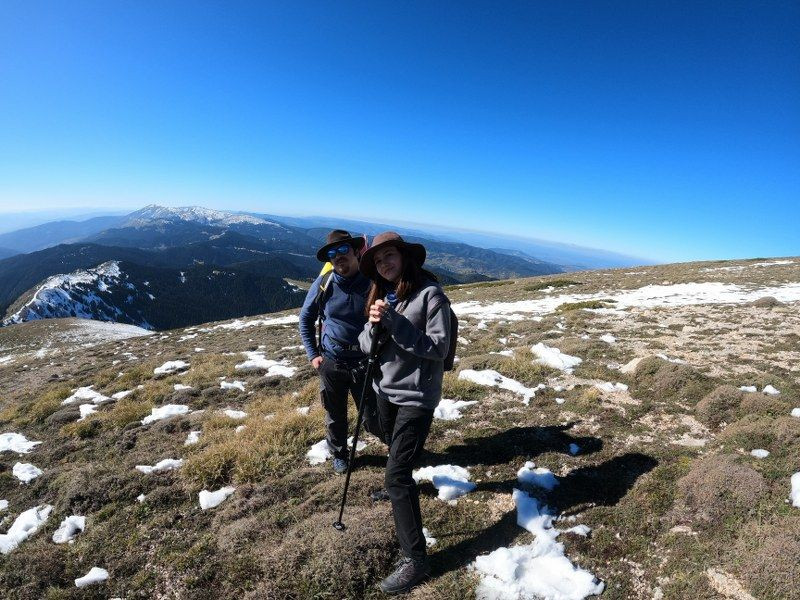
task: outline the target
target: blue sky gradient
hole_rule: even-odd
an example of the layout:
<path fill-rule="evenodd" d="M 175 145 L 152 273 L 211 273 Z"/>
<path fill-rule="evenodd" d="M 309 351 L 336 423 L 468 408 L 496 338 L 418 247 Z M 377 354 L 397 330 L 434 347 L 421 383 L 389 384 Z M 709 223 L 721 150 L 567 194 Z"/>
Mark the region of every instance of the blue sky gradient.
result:
<path fill-rule="evenodd" d="M 189 205 L 293 215 L 338 214 L 353 218 L 438 224 L 587 245 L 665 261 L 800 254 L 800 5 L 796 2 L 326 2 L 8 2 L 0 7 L 0 212 L 67 207 L 138 208 L 146 204 Z"/>

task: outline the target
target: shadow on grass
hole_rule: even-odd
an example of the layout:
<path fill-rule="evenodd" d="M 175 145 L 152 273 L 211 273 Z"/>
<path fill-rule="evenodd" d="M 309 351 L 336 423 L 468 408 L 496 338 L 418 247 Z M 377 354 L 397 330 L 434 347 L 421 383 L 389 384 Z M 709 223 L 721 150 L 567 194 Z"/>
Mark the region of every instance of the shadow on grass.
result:
<path fill-rule="evenodd" d="M 562 514 L 576 507 L 601 506 L 612 506 L 617 504 L 633 486 L 638 478 L 653 469 L 659 463 L 654 458 L 640 453 L 627 453 L 596 465 L 578 468 L 559 480 L 559 485 L 542 498 L 555 514 Z M 436 577 L 465 566 L 474 561 L 477 556 L 509 545 L 525 531 L 516 524 L 516 509 L 508 512 L 497 522 L 467 538 L 431 556 L 432 576 Z M 510 491 L 515 487 L 521 487 L 515 479 L 501 482 L 487 482 L 479 485 L 478 490 Z M 442 532 L 441 537 L 446 537 L 448 533 Z"/>
<path fill-rule="evenodd" d="M 566 432 L 577 423 L 573 422 L 564 425 L 536 427 L 514 427 L 493 435 L 466 439 L 464 444 L 450 446 L 442 453 L 424 451 L 419 464 L 425 465 L 447 463 L 463 466 L 482 465 L 487 466 L 505 464 L 519 457 L 530 459 L 540 454 L 551 452 L 569 453 L 570 444 L 576 444 L 580 449 L 580 455 L 592 454 L 602 449 L 602 440 L 595 437 L 573 437 Z"/>

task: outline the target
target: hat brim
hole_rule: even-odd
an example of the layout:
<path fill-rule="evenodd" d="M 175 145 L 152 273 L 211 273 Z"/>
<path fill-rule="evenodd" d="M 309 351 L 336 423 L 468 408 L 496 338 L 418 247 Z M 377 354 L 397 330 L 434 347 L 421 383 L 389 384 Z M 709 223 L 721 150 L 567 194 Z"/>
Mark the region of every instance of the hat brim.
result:
<path fill-rule="evenodd" d="M 327 256 L 327 250 L 338 247 L 343 244 L 347 244 L 353 247 L 357 251 L 364 247 L 365 241 L 363 237 L 349 237 L 327 244 L 319 249 L 316 256 L 319 261 L 324 263 L 329 262 L 329 258 Z"/>
<path fill-rule="evenodd" d="M 376 251 L 389 246 L 393 246 L 405 249 L 420 268 L 426 260 L 426 249 L 422 244 L 414 243 L 409 243 L 402 240 L 391 239 L 370 247 L 364 253 L 361 258 L 359 265 L 359 271 L 371 280 L 377 280 L 379 276 L 374 263 L 374 256 Z"/>

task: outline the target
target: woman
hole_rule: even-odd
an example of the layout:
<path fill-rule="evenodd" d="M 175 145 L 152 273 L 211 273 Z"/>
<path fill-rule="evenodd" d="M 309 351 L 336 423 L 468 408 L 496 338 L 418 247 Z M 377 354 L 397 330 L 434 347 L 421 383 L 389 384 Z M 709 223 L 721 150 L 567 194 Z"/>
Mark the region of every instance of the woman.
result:
<path fill-rule="evenodd" d="M 404 593 L 423 580 L 430 573 L 422 525 L 418 489 L 412 475 L 412 469 L 422 450 L 431 425 L 434 410 L 441 398 L 443 363 L 449 349 L 450 321 L 449 302 L 433 274 L 421 268 L 427 253 L 421 244 L 406 243 L 396 232 L 385 232 L 375 237 L 372 246 L 362 255 L 360 271 L 372 280 L 366 306 L 369 320 L 359 338 L 362 350 L 369 352 L 373 335 L 380 335 L 377 361 L 381 373 L 376 373 L 373 385 L 376 392 L 381 429 L 389 449 L 385 478 L 386 490 L 391 501 L 398 540 L 403 554 L 396 570 L 381 582 L 380 588 L 388 594 Z"/>

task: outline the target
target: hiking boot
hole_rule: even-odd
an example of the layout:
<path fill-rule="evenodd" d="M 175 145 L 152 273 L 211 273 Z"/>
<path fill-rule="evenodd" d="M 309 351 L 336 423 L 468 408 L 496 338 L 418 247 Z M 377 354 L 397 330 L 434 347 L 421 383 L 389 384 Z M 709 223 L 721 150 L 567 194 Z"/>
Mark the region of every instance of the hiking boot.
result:
<path fill-rule="evenodd" d="M 385 501 L 389 501 L 390 497 L 388 491 L 385 489 L 381 489 L 370 492 L 370 497 L 373 502 Z"/>
<path fill-rule="evenodd" d="M 343 458 L 334 458 L 332 462 L 334 472 L 337 474 L 343 474 L 347 472 L 348 467 L 348 463 L 347 459 Z"/>
<path fill-rule="evenodd" d="M 380 589 L 385 593 L 391 595 L 405 593 L 409 591 L 427 577 L 430 572 L 430 566 L 427 559 L 419 560 L 414 560 L 404 556 L 397 564 L 395 571 L 383 580 L 380 584 Z"/>

